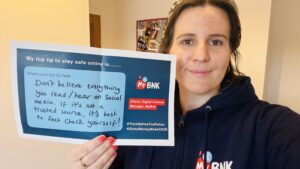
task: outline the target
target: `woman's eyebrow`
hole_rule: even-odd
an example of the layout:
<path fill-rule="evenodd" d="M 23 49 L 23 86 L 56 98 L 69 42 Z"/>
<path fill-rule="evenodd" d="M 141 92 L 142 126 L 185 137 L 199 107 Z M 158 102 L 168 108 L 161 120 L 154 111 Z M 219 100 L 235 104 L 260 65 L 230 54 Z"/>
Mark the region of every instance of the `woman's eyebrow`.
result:
<path fill-rule="evenodd" d="M 174 39 L 178 39 L 184 37 L 188 37 L 197 36 L 195 34 L 191 33 L 183 33 L 185 34 L 181 34 Z"/>
<path fill-rule="evenodd" d="M 210 37 L 221 37 L 227 39 L 228 39 L 230 38 L 223 34 L 211 34 Z"/>
<path fill-rule="evenodd" d="M 179 39 L 183 37 L 192 37 L 197 36 L 193 33 L 183 33 L 185 34 L 181 34 L 174 39 Z M 230 38 L 224 34 L 212 34 L 208 36 L 211 37 L 219 37 L 224 38 L 228 40 Z"/>

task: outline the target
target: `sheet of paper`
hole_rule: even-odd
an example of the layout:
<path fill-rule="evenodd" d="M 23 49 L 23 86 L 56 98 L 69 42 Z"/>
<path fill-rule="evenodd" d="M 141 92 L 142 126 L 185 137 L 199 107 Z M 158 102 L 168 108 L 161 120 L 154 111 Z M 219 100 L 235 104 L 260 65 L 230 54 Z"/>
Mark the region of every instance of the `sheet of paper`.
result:
<path fill-rule="evenodd" d="M 120 50 L 104 49 L 85 47 L 26 42 L 13 42 L 11 46 L 13 88 L 16 120 L 20 136 L 24 137 L 71 143 L 82 143 L 97 136 L 104 134 L 108 136 L 113 136 L 117 138 L 116 145 L 139 145 L 174 146 L 174 96 L 175 74 L 175 56 L 171 55 Z"/>

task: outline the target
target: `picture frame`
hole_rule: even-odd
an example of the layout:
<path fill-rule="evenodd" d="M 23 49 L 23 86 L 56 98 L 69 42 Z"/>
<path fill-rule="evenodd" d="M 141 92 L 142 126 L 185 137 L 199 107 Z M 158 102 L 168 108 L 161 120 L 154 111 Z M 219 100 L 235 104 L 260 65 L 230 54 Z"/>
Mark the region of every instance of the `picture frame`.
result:
<path fill-rule="evenodd" d="M 167 22 L 167 18 L 155 18 L 153 19 L 137 20 L 136 25 L 136 49 L 137 51 L 150 52 L 158 52 L 159 50 L 163 35 L 164 29 L 165 26 Z"/>

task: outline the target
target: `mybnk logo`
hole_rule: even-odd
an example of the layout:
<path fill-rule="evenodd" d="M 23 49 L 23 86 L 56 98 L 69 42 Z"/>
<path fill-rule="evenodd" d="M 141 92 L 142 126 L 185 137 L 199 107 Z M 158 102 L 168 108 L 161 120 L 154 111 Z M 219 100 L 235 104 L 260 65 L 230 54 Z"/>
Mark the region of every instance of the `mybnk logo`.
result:
<path fill-rule="evenodd" d="M 201 150 L 199 153 L 199 157 L 198 157 L 195 169 L 232 169 L 232 167 L 233 161 L 214 162 L 213 161 L 213 156 L 211 152 L 210 151 L 206 151 L 206 158 L 205 155 Z M 206 167 L 205 164 L 204 159 L 206 162 Z"/>
<path fill-rule="evenodd" d="M 146 76 L 142 77 L 143 76 L 139 76 L 137 81 L 136 82 L 136 88 L 137 90 L 152 89 L 156 90 L 160 89 L 160 83 L 158 82 L 149 82 L 147 77 Z"/>

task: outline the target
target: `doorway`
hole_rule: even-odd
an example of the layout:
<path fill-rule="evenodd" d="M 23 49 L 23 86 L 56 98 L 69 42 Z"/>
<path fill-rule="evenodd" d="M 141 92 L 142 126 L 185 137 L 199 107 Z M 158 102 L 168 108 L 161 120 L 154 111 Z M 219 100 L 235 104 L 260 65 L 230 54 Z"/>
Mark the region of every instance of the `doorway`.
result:
<path fill-rule="evenodd" d="M 100 15 L 93 14 L 89 14 L 90 30 L 90 46 L 92 47 L 96 47 L 100 48 L 101 46 L 101 19 Z"/>

